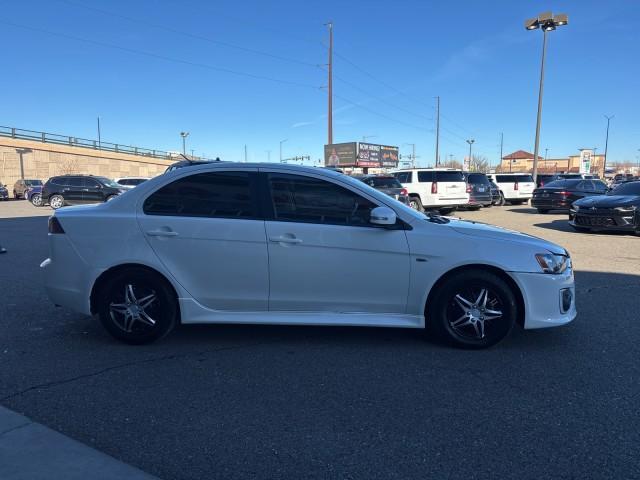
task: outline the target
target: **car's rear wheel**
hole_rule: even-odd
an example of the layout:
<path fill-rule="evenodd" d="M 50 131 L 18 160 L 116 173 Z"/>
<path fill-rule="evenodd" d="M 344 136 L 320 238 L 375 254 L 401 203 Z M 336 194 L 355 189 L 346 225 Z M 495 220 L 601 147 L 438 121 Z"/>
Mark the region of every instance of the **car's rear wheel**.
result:
<path fill-rule="evenodd" d="M 411 196 L 409 200 L 409 206 L 414 209 L 418 211 L 423 212 L 424 210 L 423 206 L 419 197 L 415 196 Z"/>
<path fill-rule="evenodd" d="M 473 349 L 486 348 L 496 344 L 508 335 L 516 321 L 518 310 L 516 295 L 511 286 L 496 274 L 481 270 L 468 270 L 456 274 L 447 279 L 433 294 L 427 309 L 427 330 L 447 342 L 459 347 Z"/>
<path fill-rule="evenodd" d="M 131 344 L 144 344 L 153 342 L 167 335 L 174 327 L 177 322 L 178 316 L 177 298 L 173 290 L 161 276 L 140 268 L 131 268 L 115 273 L 101 288 L 97 300 L 96 309 L 101 323 L 112 336 L 121 341 Z"/>
<path fill-rule="evenodd" d="M 38 207 L 42 206 L 42 198 L 41 194 L 35 194 L 31 196 L 31 202 L 34 206 Z"/>
<path fill-rule="evenodd" d="M 506 201 L 504 197 L 504 195 L 501 191 L 499 200 L 497 201 L 497 205 L 500 206 L 504 206 L 506 203 Z"/>
<path fill-rule="evenodd" d="M 49 205 L 50 205 L 52 209 L 58 209 L 64 206 L 65 202 L 64 197 L 61 195 L 55 194 L 50 197 L 49 201 Z"/>

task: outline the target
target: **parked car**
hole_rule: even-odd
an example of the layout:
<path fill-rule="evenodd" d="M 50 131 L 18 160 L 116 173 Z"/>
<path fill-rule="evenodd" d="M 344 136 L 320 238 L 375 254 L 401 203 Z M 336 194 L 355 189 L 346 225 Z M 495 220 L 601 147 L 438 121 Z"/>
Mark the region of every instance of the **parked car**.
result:
<path fill-rule="evenodd" d="M 536 180 L 536 184 L 538 188 L 544 186 L 549 183 L 557 180 L 561 178 L 558 174 L 538 174 Z"/>
<path fill-rule="evenodd" d="M 8 200 L 9 198 L 8 191 L 5 185 L 0 182 L 0 200 Z"/>
<path fill-rule="evenodd" d="M 52 302 L 87 315 L 95 314 L 109 333 L 124 342 L 136 344 L 151 342 L 169 333 L 177 323 L 212 323 L 373 326 L 427 328 L 429 332 L 456 345 L 471 348 L 489 347 L 505 337 L 516 322 L 526 329 L 550 327 L 568 323 L 576 317 L 574 276 L 568 251 L 548 241 L 480 223 L 419 213 L 356 179 L 326 169 L 277 164 L 219 163 L 181 169 L 154 178 L 112 201 L 90 208 L 71 207 L 55 211 L 49 222 L 49 258 L 42 262 L 45 287 Z"/>
<path fill-rule="evenodd" d="M 441 213 L 452 211 L 460 205 L 466 205 L 469 201 L 469 195 L 466 191 L 466 184 L 463 171 L 454 169 L 435 169 L 431 168 L 417 169 L 405 169 L 394 172 L 393 174 L 407 190 L 409 195 L 409 204 L 411 208 L 420 211 L 434 209 L 440 210 Z"/>
<path fill-rule="evenodd" d="M 568 180 L 559 180 L 549 183 L 545 187 L 534 189 L 533 196 L 531 202 L 532 207 L 536 208 L 539 213 L 546 213 L 552 210 L 563 210 L 568 211 L 573 203 L 578 200 L 585 197 L 595 195 L 603 195 L 608 192 L 608 187 L 604 182 L 597 180 L 570 179 Z"/>
<path fill-rule="evenodd" d="M 352 176 L 355 178 L 380 191 L 405 204 L 409 204 L 408 197 L 408 192 L 394 176 L 390 175 L 366 175 L 362 176 Z"/>
<path fill-rule="evenodd" d="M 485 173 L 465 173 L 465 179 L 467 183 L 466 192 L 470 195 L 469 202 L 465 207 L 469 209 L 478 209 L 482 207 L 490 207 L 492 204 L 491 185 L 489 179 Z"/>
<path fill-rule="evenodd" d="M 148 177 L 123 177 L 114 179 L 115 183 L 126 189 L 130 189 L 148 180 Z"/>
<path fill-rule="evenodd" d="M 107 177 L 87 175 L 65 175 L 61 176 L 53 177 L 46 182 L 42 191 L 42 201 L 49 204 L 53 209 L 57 209 L 63 206 L 68 205 L 105 202 L 114 198 L 127 190 Z"/>
<path fill-rule="evenodd" d="M 503 174 L 491 174 L 491 179 L 499 186 L 501 198 L 499 205 L 504 205 L 507 201 L 513 205 L 518 205 L 527 202 L 532 196 L 535 185 L 531 174 L 515 173 L 507 173 Z"/>
<path fill-rule="evenodd" d="M 636 234 L 640 233 L 640 180 L 622 184 L 611 190 L 605 195 L 588 197 L 574 202 L 569 214 L 570 225 L 578 231 L 600 231 L 607 230 L 632 232 Z"/>
<path fill-rule="evenodd" d="M 500 204 L 501 200 L 502 197 L 501 197 L 499 188 L 495 182 L 489 177 L 488 177 L 491 188 L 491 191 L 492 205 L 496 205 Z"/>
<path fill-rule="evenodd" d="M 42 192 L 43 186 L 39 185 L 37 186 L 33 186 L 28 189 L 25 194 L 25 199 L 31 202 L 34 206 L 39 207 L 44 205 L 42 198 Z"/>
<path fill-rule="evenodd" d="M 31 187 L 36 186 L 42 186 L 42 181 L 37 179 L 20 179 L 15 182 L 13 189 L 13 193 L 14 199 L 26 198 L 25 195 L 26 191 Z"/>

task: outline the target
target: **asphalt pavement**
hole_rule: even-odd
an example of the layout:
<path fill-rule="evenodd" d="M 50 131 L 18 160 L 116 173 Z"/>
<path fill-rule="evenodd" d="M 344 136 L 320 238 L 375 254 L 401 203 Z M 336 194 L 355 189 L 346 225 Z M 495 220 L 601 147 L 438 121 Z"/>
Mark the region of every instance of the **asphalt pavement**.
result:
<path fill-rule="evenodd" d="M 555 241 L 570 250 L 576 268 L 578 319 L 563 328 L 523 332 L 519 329 L 497 347 L 483 351 L 464 351 L 426 342 L 418 331 L 399 329 L 263 326 L 185 326 L 155 345 L 135 347 L 114 342 L 93 319 L 51 305 L 44 292 L 38 266 L 47 255 L 46 224 L 47 208 L 37 209 L 23 202 L 0 203 L 0 242 L 9 252 L 0 257 L 0 404 L 150 474 L 166 479 L 320 478 L 325 479 L 565 479 L 640 478 L 640 368 L 638 358 L 640 335 L 640 237 L 615 234 L 577 234 L 566 225 L 566 215 L 540 215 L 525 206 L 497 208 L 459 214 L 464 217 L 517 229 Z"/>

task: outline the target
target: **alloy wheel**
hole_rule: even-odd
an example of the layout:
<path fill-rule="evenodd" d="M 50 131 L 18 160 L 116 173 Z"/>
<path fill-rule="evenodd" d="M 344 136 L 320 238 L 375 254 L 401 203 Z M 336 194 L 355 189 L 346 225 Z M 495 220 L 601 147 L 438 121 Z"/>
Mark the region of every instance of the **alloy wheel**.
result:
<path fill-rule="evenodd" d="M 36 194 L 31 197 L 31 201 L 34 206 L 38 207 L 42 206 L 42 198 L 40 194 Z"/>
<path fill-rule="evenodd" d="M 62 207 L 64 204 L 64 198 L 58 195 L 55 195 L 51 197 L 50 201 L 50 205 L 53 209 L 57 209 Z"/>
<path fill-rule="evenodd" d="M 467 288 L 455 294 L 448 306 L 446 314 L 448 324 L 455 334 L 465 339 L 482 340 L 491 335 L 492 331 L 503 315 L 503 301 L 496 293 L 485 287 L 480 288 Z"/>
<path fill-rule="evenodd" d="M 127 283 L 124 287 L 123 301 L 119 299 L 115 302 L 109 303 L 109 313 L 115 325 L 125 332 L 130 333 L 155 327 L 157 321 L 154 318 L 154 313 L 153 309 L 156 303 L 157 297 L 155 291 L 151 290 L 145 292 L 143 288 L 137 287 L 134 289 L 134 285 Z M 134 290 L 138 290 L 138 295 Z"/>

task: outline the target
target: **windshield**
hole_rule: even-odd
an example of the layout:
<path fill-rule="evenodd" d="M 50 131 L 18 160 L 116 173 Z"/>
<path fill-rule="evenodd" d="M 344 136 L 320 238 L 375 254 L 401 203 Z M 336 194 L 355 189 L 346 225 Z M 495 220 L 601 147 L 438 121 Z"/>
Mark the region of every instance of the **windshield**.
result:
<path fill-rule="evenodd" d="M 635 181 L 633 182 L 621 184 L 609 192 L 608 191 L 608 195 L 636 195 L 640 196 L 640 181 Z"/>
<path fill-rule="evenodd" d="M 117 183 L 111 179 L 110 179 L 106 177 L 93 177 L 107 187 L 120 188 L 123 187 Z"/>
<path fill-rule="evenodd" d="M 479 174 L 475 173 L 477 174 L 468 174 L 467 178 L 467 182 L 473 184 L 489 184 L 489 180 L 487 176 L 483 174 Z"/>

